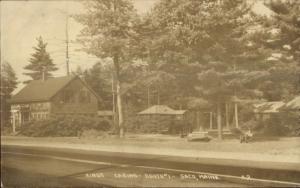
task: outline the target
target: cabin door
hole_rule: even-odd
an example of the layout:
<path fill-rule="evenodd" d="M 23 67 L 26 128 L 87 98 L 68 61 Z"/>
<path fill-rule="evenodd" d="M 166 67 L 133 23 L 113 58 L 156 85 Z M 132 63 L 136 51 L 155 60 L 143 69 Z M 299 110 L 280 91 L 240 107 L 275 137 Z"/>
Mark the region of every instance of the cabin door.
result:
<path fill-rule="evenodd" d="M 22 112 L 22 116 L 21 114 L 22 119 L 22 123 L 28 122 L 30 119 L 29 120 L 30 115 L 28 111 L 26 112 Z"/>

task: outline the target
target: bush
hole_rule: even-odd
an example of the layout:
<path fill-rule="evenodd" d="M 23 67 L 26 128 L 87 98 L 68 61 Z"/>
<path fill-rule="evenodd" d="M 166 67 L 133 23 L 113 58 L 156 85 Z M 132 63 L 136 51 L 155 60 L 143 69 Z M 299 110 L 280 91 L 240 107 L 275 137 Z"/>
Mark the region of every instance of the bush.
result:
<path fill-rule="evenodd" d="M 290 111 L 288 112 L 282 113 L 280 117 L 281 117 L 283 126 L 284 126 L 290 129 L 290 134 L 293 136 L 300 136 L 300 112 L 294 111 Z"/>
<path fill-rule="evenodd" d="M 271 136 L 286 136 L 290 134 L 290 128 L 285 125 L 281 117 L 279 116 L 272 116 L 268 119 L 267 119 L 263 122 L 264 126 L 264 132 L 263 130 L 264 135 Z"/>
<path fill-rule="evenodd" d="M 80 136 L 84 130 L 91 130 L 91 129 L 99 131 L 107 131 L 111 128 L 111 124 L 108 120 L 91 117 L 79 116 L 53 116 L 48 119 L 39 121 L 32 121 L 28 122 L 22 126 L 19 135 L 38 137 L 51 136 Z"/>
<path fill-rule="evenodd" d="M 286 113 L 270 114 L 270 115 L 267 119 L 263 120 L 256 120 L 253 118 L 243 123 L 241 123 L 241 127 L 239 128 L 244 131 L 249 129 L 255 133 L 253 134 L 258 134 L 262 136 L 295 136 L 299 135 L 300 126 L 299 121 L 299 117 L 300 116 L 295 113 L 289 112 L 284 112 Z M 235 131 L 233 130 L 233 132 L 237 132 Z"/>
<path fill-rule="evenodd" d="M 177 134 L 185 132 L 187 132 L 187 130 L 191 129 L 191 126 L 187 121 L 183 120 L 175 120 L 177 121 L 173 121 L 169 124 L 168 131 L 171 134 Z"/>
<path fill-rule="evenodd" d="M 141 133 L 159 133 L 165 130 L 169 130 L 168 129 L 170 123 L 170 121 L 168 118 L 164 117 L 160 117 L 152 118 L 154 117 L 149 118 L 145 117 L 133 117 L 135 118 L 128 119 L 126 122 L 126 127 L 128 132 Z"/>
<path fill-rule="evenodd" d="M 13 129 L 11 124 L 9 123 L 3 123 L 5 124 L 1 125 L 1 135 L 12 135 L 13 133 Z"/>
<path fill-rule="evenodd" d="M 253 118 L 245 122 L 241 123 L 240 130 L 242 131 L 246 131 L 250 130 L 255 134 L 264 134 L 266 128 L 265 127 L 263 123 L 263 122 L 260 121 Z M 234 132 L 236 132 L 236 130 L 231 130 Z"/>
<path fill-rule="evenodd" d="M 185 121 L 181 120 L 181 121 L 177 120 L 174 120 L 169 117 L 165 116 L 147 117 L 143 117 L 135 116 L 137 117 L 132 117 L 126 120 L 125 125 L 126 129 L 128 132 L 137 133 L 155 133 L 153 134 L 161 133 L 176 134 L 180 133 L 183 129 L 188 127 L 190 125 Z"/>

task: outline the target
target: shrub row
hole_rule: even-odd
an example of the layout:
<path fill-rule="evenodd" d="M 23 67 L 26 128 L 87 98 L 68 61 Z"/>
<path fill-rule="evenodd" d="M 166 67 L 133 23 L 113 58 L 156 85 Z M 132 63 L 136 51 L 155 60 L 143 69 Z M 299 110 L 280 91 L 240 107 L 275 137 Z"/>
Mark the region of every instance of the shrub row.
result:
<path fill-rule="evenodd" d="M 111 129 L 111 124 L 108 120 L 90 117 L 80 116 L 53 116 L 47 119 L 38 121 L 30 121 L 24 124 L 21 128 L 19 133 L 20 135 L 37 137 L 54 136 L 81 136 L 82 132 L 88 130 L 107 131 Z"/>
<path fill-rule="evenodd" d="M 300 123 L 299 116 L 299 115 L 291 113 L 285 113 L 281 114 L 278 114 L 272 115 L 268 118 L 264 120 L 258 120 L 252 119 L 242 124 L 241 128 L 246 130 L 249 129 L 259 134 L 267 136 L 299 136 Z"/>

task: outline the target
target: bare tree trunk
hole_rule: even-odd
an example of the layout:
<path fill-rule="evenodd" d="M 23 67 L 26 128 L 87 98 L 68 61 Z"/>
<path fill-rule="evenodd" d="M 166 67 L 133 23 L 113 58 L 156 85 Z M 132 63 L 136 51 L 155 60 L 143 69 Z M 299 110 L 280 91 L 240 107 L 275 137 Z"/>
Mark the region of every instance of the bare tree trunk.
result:
<path fill-rule="evenodd" d="M 147 92 L 147 106 L 149 109 L 150 105 L 150 89 L 148 85 Z"/>
<path fill-rule="evenodd" d="M 211 112 L 209 113 L 210 117 L 210 130 L 214 129 L 213 128 L 213 113 Z"/>
<path fill-rule="evenodd" d="M 117 118 L 116 114 L 116 110 L 115 97 L 115 82 L 114 84 L 115 77 L 115 73 L 113 73 L 112 76 L 112 103 L 113 119 L 113 126 L 116 132 L 117 129 L 118 131 L 118 126 L 116 124 L 116 118 Z"/>
<path fill-rule="evenodd" d="M 114 65 L 116 73 L 115 75 L 116 81 L 116 87 L 117 103 L 118 119 L 119 133 L 119 137 L 122 138 L 124 137 L 124 131 L 123 120 L 122 103 L 121 89 L 120 82 L 120 70 L 119 59 L 117 55 L 115 55 L 114 58 Z"/>
<path fill-rule="evenodd" d="M 218 139 L 221 140 L 222 140 L 222 123 L 221 110 L 221 106 L 219 102 L 217 105 L 217 120 L 218 134 Z"/>
<path fill-rule="evenodd" d="M 158 88 L 157 91 L 157 105 L 160 105 L 160 93 Z"/>
<path fill-rule="evenodd" d="M 234 95 L 235 99 L 234 104 L 234 115 L 235 127 L 238 128 L 239 127 L 238 120 L 238 105 L 236 99 L 237 101 L 237 93 L 235 88 L 234 90 Z M 236 70 L 236 64 L 234 64 L 234 73 Z"/>
<path fill-rule="evenodd" d="M 238 105 L 236 101 L 234 104 L 234 112 L 235 126 L 237 129 L 239 127 L 238 116 Z"/>
<path fill-rule="evenodd" d="M 120 88 L 120 83 L 121 82 L 117 81 L 117 101 L 118 117 L 119 132 L 120 130 L 119 135 L 122 139 L 124 136 L 124 132 L 123 117 L 122 106 L 122 102 Z"/>
<path fill-rule="evenodd" d="M 200 132 L 203 131 L 202 127 L 200 123 L 200 112 L 198 111 L 196 112 L 197 122 L 197 127 L 198 127 Z"/>

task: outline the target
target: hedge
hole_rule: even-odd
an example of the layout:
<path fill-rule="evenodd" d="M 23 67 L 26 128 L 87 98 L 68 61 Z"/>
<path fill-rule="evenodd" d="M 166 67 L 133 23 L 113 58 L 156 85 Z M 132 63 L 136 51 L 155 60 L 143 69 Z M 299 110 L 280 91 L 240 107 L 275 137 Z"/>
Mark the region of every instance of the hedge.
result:
<path fill-rule="evenodd" d="M 19 135 L 38 137 L 55 136 L 80 136 L 84 130 L 88 130 L 109 131 L 111 128 L 111 123 L 107 120 L 98 118 L 81 116 L 53 116 L 47 119 L 38 121 L 30 121 L 24 124 L 19 131 Z"/>

